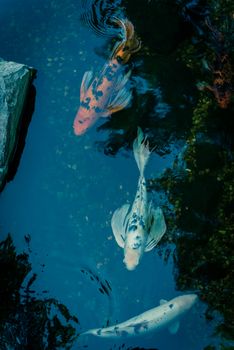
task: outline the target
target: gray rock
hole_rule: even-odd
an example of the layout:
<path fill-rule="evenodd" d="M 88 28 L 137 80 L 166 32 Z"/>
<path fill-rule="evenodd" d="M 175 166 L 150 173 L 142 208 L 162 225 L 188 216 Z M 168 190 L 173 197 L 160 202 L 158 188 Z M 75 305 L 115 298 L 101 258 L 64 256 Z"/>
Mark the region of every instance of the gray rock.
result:
<path fill-rule="evenodd" d="M 0 59 L 0 189 L 2 189 L 5 183 L 9 168 L 10 163 L 12 162 L 17 147 L 17 143 L 19 138 L 25 104 L 26 104 L 27 97 L 31 84 L 36 72 L 35 69 L 13 62 L 7 62 Z"/>

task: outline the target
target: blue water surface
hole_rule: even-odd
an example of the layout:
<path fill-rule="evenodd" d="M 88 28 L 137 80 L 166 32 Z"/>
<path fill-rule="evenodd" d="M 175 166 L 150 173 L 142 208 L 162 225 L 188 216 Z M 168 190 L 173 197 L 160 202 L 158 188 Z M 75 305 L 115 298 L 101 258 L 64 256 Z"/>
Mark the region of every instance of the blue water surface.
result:
<path fill-rule="evenodd" d="M 97 145 L 97 141 L 106 140 L 108 131 L 98 131 L 96 127 L 102 125 L 105 120 L 99 120 L 97 124 L 81 137 L 74 136 L 72 124 L 79 104 L 79 91 L 82 78 L 85 71 L 102 67 L 110 51 L 106 51 L 103 56 L 97 53 L 105 45 L 109 39 L 96 33 L 81 20 L 84 3 L 79 0 L 43 0 L 39 2 L 35 0 L 8 0 L 0 2 L 1 40 L 1 51 L 0 56 L 4 59 L 27 64 L 37 69 L 35 110 L 27 134 L 26 143 L 17 172 L 13 180 L 7 184 L 0 197 L 0 227 L 2 240 L 10 231 L 19 252 L 26 249 L 24 236 L 30 233 L 31 239 L 30 246 L 31 250 L 30 259 L 33 269 L 38 275 L 34 288 L 39 294 L 44 290 L 67 306 L 72 314 L 76 314 L 80 321 L 79 332 L 92 328 L 103 326 L 108 319 L 111 324 L 125 320 L 158 305 L 161 298 L 170 299 L 183 293 L 175 289 L 172 258 L 166 265 L 158 254 L 158 248 L 146 254 L 134 272 L 127 271 L 123 263 L 123 250 L 117 246 L 110 227 L 110 221 L 114 210 L 127 202 L 132 203 L 135 194 L 139 174 L 132 152 L 122 151 L 111 157 L 105 154 Z M 201 310 L 202 306 L 197 305 L 182 319 L 180 329 L 176 335 L 171 335 L 167 329 L 136 339 L 125 340 L 106 340 L 89 337 L 79 339 L 74 345 L 74 350 L 86 344 L 91 349 L 109 349 L 115 344 L 122 345 L 151 347 L 163 350 L 201 350 L 209 341 L 203 333 L 210 334 Z M 172 164 L 173 155 L 161 156 L 154 153 L 151 157 L 146 169 L 146 178 L 154 178 Z M 110 297 L 99 292 L 97 284 L 80 271 L 83 266 L 88 267 L 102 278 L 108 280 L 112 289 Z M 155 196 L 156 204 L 160 205 L 160 198 Z"/>

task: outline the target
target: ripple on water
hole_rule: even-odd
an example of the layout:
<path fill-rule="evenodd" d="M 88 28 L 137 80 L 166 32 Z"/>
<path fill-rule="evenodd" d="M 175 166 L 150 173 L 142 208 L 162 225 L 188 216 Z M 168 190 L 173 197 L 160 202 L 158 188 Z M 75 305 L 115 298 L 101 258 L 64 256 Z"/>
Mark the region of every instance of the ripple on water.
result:
<path fill-rule="evenodd" d="M 84 24 L 92 28 L 93 31 L 99 36 L 112 37 L 116 37 L 116 34 L 119 30 L 110 19 L 114 17 L 118 17 L 123 18 L 124 16 L 124 11 L 121 5 L 122 0 L 116 0 L 111 2 L 104 0 L 82 0 L 82 8 L 83 12 L 81 16 L 81 19 Z"/>

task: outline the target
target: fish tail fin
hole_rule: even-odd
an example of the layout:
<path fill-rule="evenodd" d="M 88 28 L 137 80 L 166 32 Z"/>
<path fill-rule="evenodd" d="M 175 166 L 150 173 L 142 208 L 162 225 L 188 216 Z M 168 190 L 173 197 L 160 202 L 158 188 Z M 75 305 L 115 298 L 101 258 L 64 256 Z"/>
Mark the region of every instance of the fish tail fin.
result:
<path fill-rule="evenodd" d="M 89 335 L 98 335 L 98 329 L 90 329 L 84 332 L 80 333 L 80 336 Z"/>
<path fill-rule="evenodd" d="M 136 139 L 134 140 L 133 145 L 133 150 L 135 159 L 140 172 L 140 175 L 143 176 L 144 170 L 145 167 L 147 163 L 151 152 L 150 153 L 149 147 L 149 143 L 143 133 L 140 127 L 138 127 L 138 134 Z"/>
<path fill-rule="evenodd" d="M 115 59 L 119 60 L 123 64 L 127 63 L 130 58 L 132 54 L 140 50 L 141 46 L 141 42 L 139 38 L 137 36 L 135 32 L 133 24 L 127 19 L 123 19 L 115 18 L 113 20 L 122 30 L 122 41 L 117 43 L 115 47 L 114 48 L 111 59 Z"/>

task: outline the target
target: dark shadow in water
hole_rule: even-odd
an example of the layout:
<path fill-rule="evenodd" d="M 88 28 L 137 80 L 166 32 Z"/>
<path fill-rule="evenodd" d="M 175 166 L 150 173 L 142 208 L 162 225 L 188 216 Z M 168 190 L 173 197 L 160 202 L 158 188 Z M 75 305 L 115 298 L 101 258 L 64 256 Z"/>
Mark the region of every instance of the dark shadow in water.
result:
<path fill-rule="evenodd" d="M 0 349 L 5 350 L 12 349 L 16 350 L 29 349 L 39 350 L 52 349 L 70 349 L 78 336 L 75 327 L 79 322 L 75 316 L 71 316 L 66 306 L 60 303 L 55 298 L 40 298 L 33 289 L 33 284 L 36 278 L 36 274 L 32 274 L 29 256 L 25 253 L 17 254 L 11 237 L 9 234 L 6 239 L 0 243 L 0 296 L 1 300 L 0 307 Z M 26 278 L 28 282 L 25 282 Z"/>
<path fill-rule="evenodd" d="M 22 117 L 18 128 L 17 135 L 18 133 L 17 138 L 18 137 L 15 150 L 13 155 L 11 159 L 10 159 L 8 171 L 5 182 L 2 187 L 1 190 L 2 190 L 6 183 L 13 180 L 19 166 L 21 157 L 24 149 L 29 125 L 31 121 L 34 111 L 36 95 L 36 89 L 34 85 L 30 85 L 25 104 L 22 113 Z"/>

